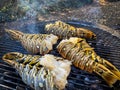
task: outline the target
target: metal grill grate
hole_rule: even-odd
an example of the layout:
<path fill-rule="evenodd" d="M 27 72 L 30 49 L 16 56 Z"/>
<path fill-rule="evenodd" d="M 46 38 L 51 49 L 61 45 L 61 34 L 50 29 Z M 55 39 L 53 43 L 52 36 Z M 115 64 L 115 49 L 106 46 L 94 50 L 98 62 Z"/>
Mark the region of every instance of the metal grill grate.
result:
<path fill-rule="evenodd" d="M 92 46 L 94 47 L 96 52 L 102 57 L 108 60 L 113 63 L 116 67 L 120 69 L 120 39 L 98 28 L 94 28 L 91 26 L 89 26 L 81 25 L 81 23 L 71 22 L 68 23 L 78 26 L 86 27 L 87 28 L 91 28 L 97 35 L 98 39 L 95 41 L 88 41 L 91 45 Z M 72 69 L 70 74 L 68 78 L 68 85 L 66 86 L 66 90 L 105 90 L 110 89 L 108 90 L 113 90 L 113 88 L 108 87 L 108 86 L 101 77 L 98 76 L 94 74 L 90 74 L 84 71 L 78 69 L 73 66 L 72 65 Z M 0 90 L 32 90 L 31 88 L 23 83 L 20 77 L 14 68 L 12 68 L 12 67 L 1 60 L 0 61 Z M 23 53 L 28 53 L 21 45 L 20 43 L 10 39 L 10 38 L 5 35 L 0 39 L 0 60 L 3 55 L 4 54 L 8 52 L 12 52 L 17 51 Z M 39 26 L 44 24 L 39 23 Z M 51 53 L 55 53 L 57 52 L 53 52 Z"/>

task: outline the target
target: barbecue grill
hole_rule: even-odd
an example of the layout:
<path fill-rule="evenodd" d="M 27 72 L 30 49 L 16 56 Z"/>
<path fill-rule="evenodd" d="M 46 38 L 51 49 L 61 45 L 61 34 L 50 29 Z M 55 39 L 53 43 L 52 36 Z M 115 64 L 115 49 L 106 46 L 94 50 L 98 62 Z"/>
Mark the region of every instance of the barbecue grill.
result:
<path fill-rule="evenodd" d="M 94 24 L 84 22 L 76 21 L 67 21 L 67 23 L 77 27 L 83 27 L 92 30 L 97 36 L 97 40 L 91 41 L 92 40 L 87 40 L 88 43 L 93 47 L 94 47 L 97 54 L 106 59 L 112 63 L 120 70 L 120 41 L 119 37 L 113 36 L 110 32 L 104 31 L 106 30 L 101 29 Z M 115 84 L 113 88 L 110 88 L 102 78 L 95 74 L 94 73 L 92 74 L 89 73 L 74 67 L 73 65 L 72 68 L 70 75 L 68 77 L 68 83 L 66 86 L 65 90 L 112 90 L 117 89 L 115 90 L 120 90 L 120 83 L 118 82 Z M 6 63 L 1 60 L 0 61 L 0 90 L 34 90 L 30 88 L 30 87 L 23 83 L 23 82 L 16 70 Z M 19 42 L 12 40 L 5 34 L 0 38 L 0 60 L 4 54 L 8 52 L 20 52 L 26 54 L 30 53 L 28 52 L 23 48 Z M 36 30 L 40 32 L 40 33 L 44 33 L 44 25 L 49 22 L 42 23 L 44 22 L 40 22 L 36 23 Z M 23 26 L 25 27 L 19 27 L 22 29 L 27 29 L 27 27 L 31 27 L 33 25 L 34 27 L 34 24 L 27 24 Z M 56 48 L 54 46 L 54 51 L 50 52 L 51 53 L 58 56 L 60 55 L 56 52 Z M 25 31 L 28 33 L 31 33 L 29 32 Z"/>

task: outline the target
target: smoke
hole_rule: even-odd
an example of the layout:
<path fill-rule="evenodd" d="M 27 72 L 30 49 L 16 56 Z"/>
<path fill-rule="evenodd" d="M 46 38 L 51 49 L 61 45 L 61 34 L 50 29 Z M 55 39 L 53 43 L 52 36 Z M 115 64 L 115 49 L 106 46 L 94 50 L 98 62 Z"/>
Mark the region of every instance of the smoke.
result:
<path fill-rule="evenodd" d="M 36 25 L 29 26 L 27 27 L 27 31 L 28 29 L 30 33 L 34 33 L 35 32 L 37 27 L 36 24 L 35 24 L 39 17 L 41 18 L 45 17 L 44 16 L 45 15 L 52 19 L 53 18 L 55 17 L 53 16 L 49 17 L 50 12 L 58 11 L 58 12 L 63 10 L 66 9 L 71 8 L 77 10 L 77 8 L 78 8 L 84 5 L 92 3 L 92 0 L 74 0 L 76 1 L 70 0 L 17 0 L 18 11 L 21 11 L 17 13 L 22 14 L 22 18 L 25 19 L 32 19 L 32 23 L 33 23 Z M 98 16 L 99 12 L 97 10 L 99 9 L 92 8 L 91 10 L 91 7 L 88 13 L 88 10 L 84 10 L 87 11 L 82 13 L 86 14 L 81 16 L 85 16 L 83 17 L 88 18 L 88 16 L 92 16 L 93 19 L 93 17 L 98 18 L 99 18 Z M 76 15 L 78 13 L 77 11 Z M 59 15 L 58 17 L 60 17 Z M 91 17 L 90 18 L 91 20 Z"/>
<path fill-rule="evenodd" d="M 28 20 L 32 19 L 31 20 L 25 27 L 21 27 L 22 30 L 24 30 L 24 32 L 33 33 L 39 33 L 39 30 L 37 25 L 36 24 L 36 19 L 38 14 L 41 9 L 41 6 L 42 2 L 39 2 L 42 0 L 37 1 L 39 0 L 18 0 L 17 4 L 18 2 L 17 6 L 18 4 L 18 8 L 19 10 L 17 11 L 21 11 L 17 13 L 22 14 L 21 16 L 23 16 L 20 18 L 25 19 L 30 19 Z M 22 22 L 24 23 L 24 19 Z"/>
<path fill-rule="evenodd" d="M 36 17 L 37 13 L 38 15 L 37 9 L 40 9 L 39 2 L 36 0 L 18 0 L 18 8 L 20 8 L 21 12 L 25 13 L 24 19 L 25 18 Z M 39 6 L 39 7 L 38 8 L 38 6 Z"/>
<path fill-rule="evenodd" d="M 17 0 L 17 4 L 18 10 L 20 12 L 18 12 L 22 17 L 20 18 L 26 19 L 30 19 L 28 20 L 32 19 L 32 24 L 25 27 L 26 31 L 25 29 L 25 32 L 33 33 L 37 33 L 43 31 L 42 30 L 40 31 L 37 25 L 36 24 L 37 21 L 36 21 L 38 17 L 38 15 L 41 15 L 49 13 L 48 12 L 48 8 L 52 6 L 52 5 L 56 5 L 57 3 L 61 1 L 62 0 Z M 23 23 L 25 22 L 23 21 L 22 21 Z M 24 29 L 23 27 L 22 29 Z"/>

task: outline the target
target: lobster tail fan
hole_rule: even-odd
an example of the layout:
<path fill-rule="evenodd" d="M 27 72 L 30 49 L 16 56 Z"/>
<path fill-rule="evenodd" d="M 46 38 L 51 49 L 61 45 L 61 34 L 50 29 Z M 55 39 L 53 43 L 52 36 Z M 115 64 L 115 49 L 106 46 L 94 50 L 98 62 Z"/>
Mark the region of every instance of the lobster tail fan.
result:
<path fill-rule="evenodd" d="M 14 65 L 18 62 L 15 60 L 20 60 L 18 61 L 22 60 L 22 57 L 19 57 L 23 54 L 15 52 L 11 52 L 3 55 L 2 60 L 3 60 L 7 63 L 13 66 L 16 66 Z"/>
<path fill-rule="evenodd" d="M 116 67 L 106 60 L 103 60 L 104 63 L 103 63 L 105 66 L 106 67 L 113 73 L 117 76 L 118 76 L 120 80 L 120 72 Z"/>
<path fill-rule="evenodd" d="M 113 87 L 113 83 L 114 84 L 119 80 L 120 80 L 118 76 L 117 76 L 104 66 L 100 64 L 98 64 L 96 69 L 93 71 L 96 73 L 104 79 L 110 87 Z"/>
<path fill-rule="evenodd" d="M 83 36 L 83 38 L 86 37 L 86 39 L 96 39 L 96 34 L 89 30 L 84 28 L 77 28 L 76 30 L 77 30 L 77 36 L 80 36 L 81 37 Z M 81 33 L 81 32 L 83 32 Z M 83 34 L 83 35 L 82 35 Z"/>
<path fill-rule="evenodd" d="M 23 36 L 23 33 L 19 31 L 15 30 L 13 30 L 5 29 L 5 30 L 10 37 L 15 40 L 20 40 L 21 36 Z"/>

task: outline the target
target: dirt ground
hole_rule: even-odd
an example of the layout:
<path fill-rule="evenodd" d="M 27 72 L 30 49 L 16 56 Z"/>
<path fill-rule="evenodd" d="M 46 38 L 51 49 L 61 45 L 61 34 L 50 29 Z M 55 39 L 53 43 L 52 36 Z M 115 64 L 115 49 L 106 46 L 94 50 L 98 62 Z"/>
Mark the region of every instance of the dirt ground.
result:
<path fill-rule="evenodd" d="M 99 23 L 110 27 L 115 28 L 115 29 L 120 28 L 120 1 L 118 2 L 107 3 L 106 5 L 99 5 L 98 3 L 94 3 L 90 5 L 84 6 L 80 8 L 74 9 L 69 9 L 65 11 L 61 12 L 51 12 L 51 14 L 42 16 L 40 15 L 39 14 L 38 18 L 40 21 L 58 20 L 74 20 L 83 21 L 95 23 Z"/>

